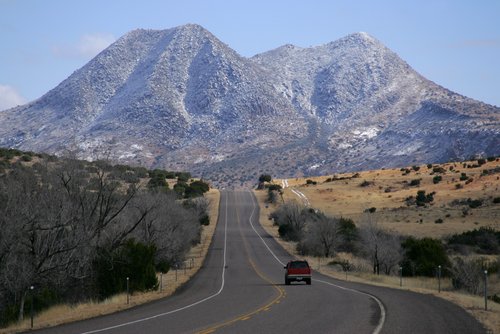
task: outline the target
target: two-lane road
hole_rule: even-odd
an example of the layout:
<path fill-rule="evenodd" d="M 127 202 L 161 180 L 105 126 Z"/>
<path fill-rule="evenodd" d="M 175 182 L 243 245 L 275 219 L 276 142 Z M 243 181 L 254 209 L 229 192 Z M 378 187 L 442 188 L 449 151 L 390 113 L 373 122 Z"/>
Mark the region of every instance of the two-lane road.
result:
<path fill-rule="evenodd" d="M 284 265 L 291 257 L 258 224 L 259 210 L 255 197 L 250 191 L 223 191 L 221 195 L 219 221 L 207 258 L 201 270 L 184 288 L 173 296 L 125 311 L 110 315 L 39 331 L 43 333 L 256 333 L 486 333 L 481 325 L 461 308 L 435 297 L 397 290 L 343 282 L 315 273 L 312 285 L 298 285 L 284 286 Z"/>

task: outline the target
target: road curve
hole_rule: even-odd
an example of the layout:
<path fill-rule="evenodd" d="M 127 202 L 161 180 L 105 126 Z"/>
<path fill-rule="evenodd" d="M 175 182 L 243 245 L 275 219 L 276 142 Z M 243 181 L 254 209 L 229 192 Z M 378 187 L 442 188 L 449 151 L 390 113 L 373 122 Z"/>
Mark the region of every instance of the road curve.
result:
<path fill-rule="evenodd" d="M 435 297 L 405 291 L 340 281 L 315 273 L 312 285 L 294 284 L 285 287 L 283 265 L 292 257 L 258 225 L 259 209 L 254 195 L 249 191 L 222 191 L 218 225 L 204 265 L 193 279 L 173 296 L 110 315 L 37 331 L 36 333 L 259 333 L 469 333 L 485 333 L 484 328 L 471 316 L 458 306 Z"/>

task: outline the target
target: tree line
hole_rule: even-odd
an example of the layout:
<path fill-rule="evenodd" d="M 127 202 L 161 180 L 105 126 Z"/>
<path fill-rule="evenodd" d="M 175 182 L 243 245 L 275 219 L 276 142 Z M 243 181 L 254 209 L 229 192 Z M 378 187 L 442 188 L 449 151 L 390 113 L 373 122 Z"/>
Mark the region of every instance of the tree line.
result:
<path fill-rule="evenodd" d="M 163 186 L 143 185 L 148 173 L 144 168 L 118 166 L 114 167 L 101 161 L 92 163 L 73 160 L 39 159 L 30 166 L 25 165 L 29 158 L 10 163 L 11 156 L 3 157 L 0 173 L 0 325 L 5 325 L 14 320 L 23 318 L 27 305 L 31 299 L 27 297 L 31 286 L 35 295 L 45 303 L 67 302 L 71 303 L 91 299 L 101 299 L 125 290 L 125 278 L 130 276 L 130 287 L 131 291 L 153 289 L 157 287 L 156 271 L 166 272 L 170 267 L 181 263 L 191 247 L 200 241 L 201 223 L 207 224 L 207 201 L 190 193 L 188 200 L 178 200 L 185 195 L 185 187 L 183 192 L 167 191 Z M 203 182 L 194 186 L 198 195 L 209 188 Z M 44 306 L 41 301 L 37 306 Z"/>
<path fill-rule="evenodd" d="M 333 258 L 337 252 L 347 252 L 368 261 L 374 274 L 413 276 L 436 276 L 438 267 L 442 269 L 439 275 L 451 277 L 454 288 L 466 290 L 471 293 L 479 293 L 482 288 L 484 270 L 493 273 L 500 271 L 500 262 L 488 263 L 479 258 L 450 257 L 449 253 L 468 254 L 472 251 L 481 254 L 497 254 L 500 250 L 500 233 L 491 228 L 482 228 L 450 236 L 445 240 L 436 239 L 427 237 L 423 238 L 406 237 L 388 231 L 378 226 L 371 213 L 367 211 L 362 221 L 356 224 L 350 219 L 330 217 L 318 210 L 300 205 L 294 202 L 287 202 L 271 213 L 270 217 L 278 228 L 279 235 L 284 240 L 296 242 L 298 252 L 303 255 Z M 339 263 L 345 271 L 354 269 L 350 263 Z"/>

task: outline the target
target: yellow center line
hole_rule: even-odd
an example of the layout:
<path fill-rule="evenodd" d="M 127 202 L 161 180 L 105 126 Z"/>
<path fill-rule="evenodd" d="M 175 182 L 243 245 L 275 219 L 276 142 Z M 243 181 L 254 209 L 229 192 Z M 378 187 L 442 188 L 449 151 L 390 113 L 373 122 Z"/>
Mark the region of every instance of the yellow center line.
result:
<path fill-rule="evenodd" d="M 260 312 L 265 311 L 269 311 L 271 307 L 275 304 L 280 304 L 281 299 L 285 297 L 285 293 L 284 289 L 279 286 L 274 282 L 270 279 L 265 276 L 257 267 L 249 255 L 248 245 L 246 239 L 243 235 L 241 228 L 240 229 L 240 233 L 242 237 L 246 255 L 249 262 L 251 266 L 257 275 L 265 281 L 271 284 L 276 291 L 278 292 L 278 296 L 269 302 L 262 306 L 254 310 L 244 314 L 238 316 L 229 320 L 216 325 L 214 325 L 201 331 L 197 332 L 197 334 L 207 334 L 215 332 L 216 330 L 230 325 L 235 323 L 239 321 L 243 321 L 248 320 L 253 316 Z M 241 227 L 240 217 L 238 211 L 236 211 L 237 221 L 239 226 Z"/>

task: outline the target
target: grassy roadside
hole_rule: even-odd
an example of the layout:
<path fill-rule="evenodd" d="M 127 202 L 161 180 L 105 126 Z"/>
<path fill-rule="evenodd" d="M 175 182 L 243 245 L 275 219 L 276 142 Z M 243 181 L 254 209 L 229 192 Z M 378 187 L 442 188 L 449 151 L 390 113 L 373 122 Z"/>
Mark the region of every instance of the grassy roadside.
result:
<path fill-rule="evenodd" d="M 330 259 L 322 258 L 305 257 L 315 270 L 340 280 L 345 280 L 362 283 L 399 289 L 408 290 L 420 293 L 429 294 L 439 297 L 454 303 L 463 308 L 477 319 L 493 334 L 500 334 L 500 305 L 490 301 L 488 303 L 488 311 L 484 311 L 484 299 L 481 297 L 459 292 L 443 291 L 452 285 L 450 281 L 442 280 L 442 292 L 438 293 L 436 280 L 429 278 L 404 278 L 402 287 L 400 287 L 399 277 L 380 275 L 379 276 L 366 273 L 361 273 L 349 272 L 346 278 L 345 273 L 338 270 L 331 266 L 326 266 Z M 260 207 L 260 223 L 267 232 L 291 254 L 298 256 L 296 250 L 296 244 L 292 242 L 286 242 L 280 239 L 277 228 L 272 225 L 272 221 L 268 218 L 270 213 L 277 208 L 273 205 L 266 207 L 265 202 L 267 193 L 264 191 L 254 191 Z"/>
<path fill-rule="evenodd" d="M 213 236 L 218 218 L 218 214 L 220 195 L 218 190 L 212 189 L 204 195 L 210 202 L 209 212 L 210 218 L 210 225 L 203 227 L 200 244 L 192 248 L 188 254 L 185 263 L 186 269 L 171 270 L 166 274 L 157 277 L 160 282 L 161 291 L 152 291 L 144 293 L 137 293 L 130 296 L 129 304 L 126 303 L 127 299 L 126 294 L 116 295 L 110 298 L 100 302 L 94 301 L 72 305 L 56 305 L 36 315 L 34 319 L 34 329 L 49 327 L 121 311 L 145 303 L 172 295 L 175 291 L 197 273 L 201 266 L 205 258 Z M 9 333 L 14 333 L 22 331 L 26 331 L 30 329 L 30 325 L 29 312 L 22 322 L 0 330 L 0 334 Z"/>

